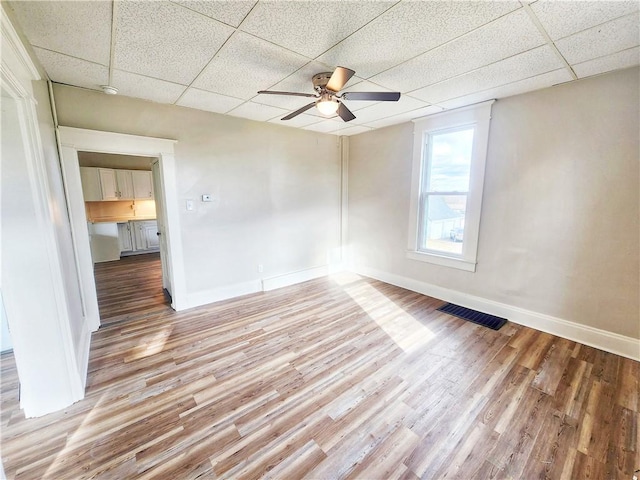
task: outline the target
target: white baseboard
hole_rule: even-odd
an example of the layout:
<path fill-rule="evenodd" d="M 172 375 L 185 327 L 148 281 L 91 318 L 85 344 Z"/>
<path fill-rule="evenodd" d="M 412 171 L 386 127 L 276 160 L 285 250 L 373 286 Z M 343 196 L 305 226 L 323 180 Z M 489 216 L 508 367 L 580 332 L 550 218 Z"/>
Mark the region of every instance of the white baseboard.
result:
<path fill-rule="evenodd" d="M 74 397 L 80 395 L 76 400 L 83 398 L 87 380 L 89 359 L 91 343 L 91 329 L 86 320 L 80 341 L 77 348 L 78 365 L 81 384 L 81 391 L 75 393 Z"/>
<path fill-rule="evenodd" d="M 317 267 L 311 268 L 295 272 L 285 274 L 268 278 L 262 279 L 262 287 L 263 291 L 268 291 L 300 283 L 317 278 L 322 277 L 334 272 L 338 271 L 335 266 L 324 265 Z"/>
<path fill-rule="evenodd" d="M 544 314 L 452 290 L 406 277 L 364 267 L 357 267 L 352 270 L 358 274 L 452 303 L 508 319 L 513 322 L 606 351 L 635 360 L 640 362 L 640 340 L 600 329 L 580 324 Z"/>
<path fill-rule="evenodd" d="M 320 266 L 263 279 L 258 279 L 203 291 L 187 294 L 187 300 L 184 305 L 180 305 L 180 310 L 196 307 L 249 294 L 272 290 L 292 285 L 325 276 L 329 274 L 344 270 L 343 265 L 324 265 Z"/>
<path fill-rule="evenodd" d="M 262 291 L 261 281 L 258 279 L 252 281 L 244 282 L 192 293 L 188 293 L 185 304 L 180 306 L 180 310 L 196 307 L 228 299 Z"/>

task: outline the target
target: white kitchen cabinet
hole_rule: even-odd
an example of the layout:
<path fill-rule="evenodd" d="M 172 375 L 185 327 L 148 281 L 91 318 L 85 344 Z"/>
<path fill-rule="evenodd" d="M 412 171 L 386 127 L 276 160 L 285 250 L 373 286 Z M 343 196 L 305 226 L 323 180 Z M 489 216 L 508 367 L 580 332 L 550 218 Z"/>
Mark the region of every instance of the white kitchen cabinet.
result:
<path fill-rule="evenodd" d="M 83 189 L 84 201 L 110 201 L 119 200 L 152 199 L 154 198 L 152 175 L 151 171 L 144 171 L 90 167 L 80 167 L 81 178 Z"/>
<path fill-rule="evenodd" d="M 120 253 L 124 255 L 130 255 L 159 251 L 159 240 L 156 220 L 147 220 L 145 221 L 131 221 L 118 223 L 118 241 L 120 249 Z"/>
<path fill-rule="evenodd" d="M 159 242 L 157 225 L 157 221 L 153 220 L 148 221 L 134 221 L 130 222 L 133 227 L 133 235 L 136 251 L 147 250 L 159 250 Z"/>
<path fill-rule="evenodd" d="M 102 168 L 90 167 L 80 167 L 81 179 L 83 190 L 84 201 L 91 201 L 118 200 L 118 190 L 115 170 Z"/>
<path fill-rule="evenodd" d="M 102 196 L 102 200 L 108 201 L 115 200 L 119 200 L 117 180 L 115 170 L 111 169 L 102 168 L 98 168 L 99 179 L 101 188 Z"/>
<path fill-rule="evenodd" d="M 134 250 L 134 246 L 131 233 L 131 227 L 130 222 L 124 222 L 122 223 L 118 223 L 118 238 L 119 242 L 120 252 L 130 252 Z"/>
<path fill-rule="evenodd" d="M 128 170 L 116 169 L 115 171 L 117 183 L 117 196 L 119 200 L 130 200 L 134 199 L 134 187 L 132 175 L 132 171 Z"/>
<path fill-rule="evenodd" d="M 131 171 L 132 176 L 133 192 L 135 199 L 153 199 L 153 192 L 152 171 L 137 171 L 133 170 L 135 171 Z"/>

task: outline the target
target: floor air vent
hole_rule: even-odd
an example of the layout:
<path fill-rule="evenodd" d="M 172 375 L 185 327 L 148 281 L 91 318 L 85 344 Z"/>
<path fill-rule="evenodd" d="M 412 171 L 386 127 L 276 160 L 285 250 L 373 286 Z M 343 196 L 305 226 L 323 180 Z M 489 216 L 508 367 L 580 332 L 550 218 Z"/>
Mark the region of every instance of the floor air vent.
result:
<path fill-rule="evenodd" d="M 438 310 L 452 315 L 495 330 L 499 330 L 507 321 L 507 319 L 480 312 L 453 304 L 448 303 L 437 309 Z"/>

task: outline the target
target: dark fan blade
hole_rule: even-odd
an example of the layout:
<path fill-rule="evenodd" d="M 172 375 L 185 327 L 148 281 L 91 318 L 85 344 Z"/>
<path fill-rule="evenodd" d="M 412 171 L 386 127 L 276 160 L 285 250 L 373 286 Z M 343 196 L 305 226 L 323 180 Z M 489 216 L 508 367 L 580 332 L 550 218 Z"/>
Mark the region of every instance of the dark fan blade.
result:
<path fill-rule="evenodd" d="M 331 76 L 326 86 L 327 89 L 336 92 L 340 91 L 349 80 L 356 72 L 347 68 L 338 66 L 334 71 Z"/>
<path fill-rule="evenodd" d="M 344 122 L 348 122 L 356 118 L 354 114 L 342 103 L 340 103 L 337 113 L 343 120 Z"/>
<path fill-rule="evenodd" d="M 314 94 L 303 93 L 293 92 L 271 91 L 267 91 L 263 90 L 256 93 L 260 94 L 264 94 L 281 95 L 295 96 L 308 97 L 315 98 L 318 96 Z"/>
<path fill-rule="evenodd" d="M 315 106 L 317 102 L 313 102 L 309 104 L 308 104 L 297 110 L 282 118 L 281 120 L 289 120 L 293 118 L 311 108 Z"/>
<path fill-rule="evenodd" d="M 347 100 L 366 101 L 398 101 L 400 97 L 400 92 L 345 92 L 342 96 L 342 98 Z"/>

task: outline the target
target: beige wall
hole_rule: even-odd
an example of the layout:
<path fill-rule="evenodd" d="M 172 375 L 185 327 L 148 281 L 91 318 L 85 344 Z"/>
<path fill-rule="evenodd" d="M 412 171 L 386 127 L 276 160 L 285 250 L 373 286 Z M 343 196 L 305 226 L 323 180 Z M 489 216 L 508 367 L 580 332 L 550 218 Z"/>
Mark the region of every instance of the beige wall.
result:
<path fill-rule="evenodd" d="M 350 138 L 349 195 L 349 238 L 356 266 L 381 271 L 631 337 L 640 338 L 639 297 L 639 78 L 639 69 L 631 69 L 496 101 L 493 106 L 480 230 L 477 272 L 471 273 L 406 259 L 412 154 L 413 123 L 403 124 Z"/>
<path fill-rule="evenodd" d="M 59 125 L 173 139 L 178 141 L 175 148 L 180 219 L 186 281 L 189 294 L 227 287 L 326 265 L 328 256 L 340 247 L 340 168 L 339 141 L 337 137 L 174 106 L 160 104 L 119 96 L 111 96 L 57 84 L 54 88 Z M 214 201 L 206 204 L 200 201 L 202 194 L 213 194 Z M 185 205 L 187 199 L 195 200 L 195 209 L 187 212 Z M 264 272 L 258 273 L 258 264 L 264 265 Z"/>

